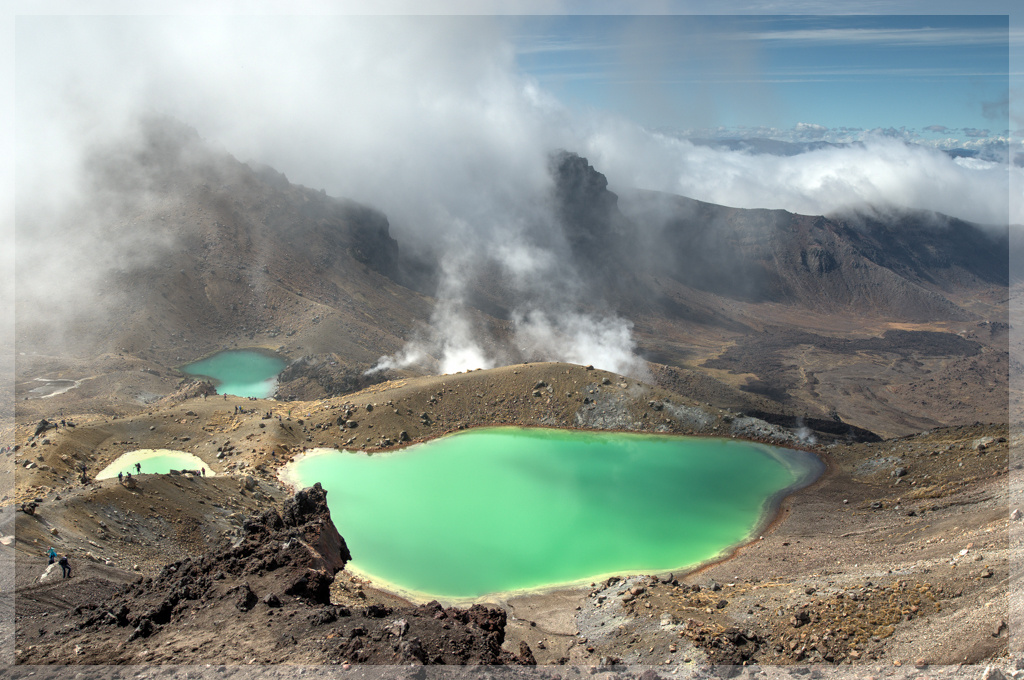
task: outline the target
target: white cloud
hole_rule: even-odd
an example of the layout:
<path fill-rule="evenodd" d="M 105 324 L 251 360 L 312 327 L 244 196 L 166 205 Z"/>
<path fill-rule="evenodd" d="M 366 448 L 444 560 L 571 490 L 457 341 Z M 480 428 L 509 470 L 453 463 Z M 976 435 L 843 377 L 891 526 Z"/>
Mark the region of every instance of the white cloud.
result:
<path fill-rule="evenodd" d="M 787 158 L 715 150 L 646 131 L 624 120 L 572 113 L 517 68 L 508 25 L 490 17 L 58 17 L 20 19 L 17 40 L 19 192 L 29 201 L 44 196 L 57 214 L 80 194 L 80 162 L 86 147 L 123 131 L 139 109 L 173 114 L 240 158 L 263 161 L 286 173 L 289 179 L 383 209 L 403 247 L 429 245 L 447 254 L 447 274 L 434 319 L 434 334 L 424 332 L 421 346 L 394 361 L 435 361 L 442 370 L 492 365 L 511 356 L 482 333 L 465 312 L 465 278 L 474 275 L 475 260 L 499 261 L 513 289 L 534 305 L 517 310 L 515 334 L 541 355 L 629 370 L 632 349 L 629 327 L 620 318 L 581 313 L 560 318 L 545 291 L 573 292 L 572 272 L 560 267 L 541 235 L 551 230 L 552 218 L 543 202 L 550 188 L 547 154 L 558 147 L 580 152 L 616 186 L 641 186 L 734 206 L 781 208 L 804 213 L 828 213 L 867 203 L 935 210 L 982 222 L 1006 222 L 1007 169 L 954 162 L 938 152 L 878 136 L 854 147 L 816 151 Z M 803 124 L 798 134 L 827 134 L 819 125 Z"/>
<path fill-rule="evenodd" d="M 791 156 L 758 155 L 699 146 L 680 139 L 620 130 L 617 135 L 592 135 L 585 152 L 596 166 L 605 170 L 613 186 L 632 186 L 685 195 L 697 199 L 735 207 L 784 209 L 802 214 L 831 214 L 863 206 L 930 210 L 985 224 L 1024 223 L 1024 215 L 1007 213 L 1010 174 L 1020 175 L 1019 169 L 996 165 L 965 167 L 938 150 L 883 136 L 866 136 L 862 142 L 844 147 L 820 149 Z"/>
<path fill-rule="evenodd" d="M 803 133 L 810 133 L 819 135 L 826 132 L 829 129 L 824 126 L 816 124 L 799 122 L 795 127 L 795 130 L 798 134 Z"/>
<path fill-rule="evenodd" d="M 953 45 L 965 46 L 976 45 L 1005 45 L 1007 38 L 1007 31 L 997 29 L 930 28 L 925 27 L 908 29 L 896 28 L 822 28 L 768 31 L 758 34 L 758 39 L 768 41 L 800 42 L 827 45 L 850 44 L 882 44 L 892 46 L 938 45 L 945 47 Z"/>

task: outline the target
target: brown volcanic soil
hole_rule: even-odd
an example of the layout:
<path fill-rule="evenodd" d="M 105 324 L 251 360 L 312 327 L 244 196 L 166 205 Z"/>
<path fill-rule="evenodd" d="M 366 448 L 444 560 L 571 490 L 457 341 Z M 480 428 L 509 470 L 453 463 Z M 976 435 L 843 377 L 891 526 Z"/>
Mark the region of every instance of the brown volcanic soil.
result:
<path fill-rule="evenodd" d="M 373 644 L 387 644 L 362 660 L 393 664 L 401 636 L 389 637 L 388 628 L 424 612 L 341 571 L 330 598 L 353 615 L 336 617 L 345 633 L 334 645 L 326 628 L 316 632 L 300 602 L 276 609 L 261 603 L 244 613 L 223 597 L 161 626 L 150 636 L 127 640 L 134 628 L 112 626 L 98 649 L 73 644 L 75 628 L 97 610 L 67 611 L 117 594 L 119 586 L 140 577 L 157 577 L 161 564 L 204 555 L 221 542 L 243 539 L 242 518 L 250 511 L 280 506 L 289 493 L 275 480 L 276 467 L 307 447 L 344 445 L 366 449 L 399 446 L 403 430 L 412 442 L 463 427 L 502 423 L 710 434 L 757 433 L 769 441 L 791 436 L 786 431 L 620 376 L 564 364 L 531 364 L 492 370 L 394 381 L 335 399 L 289 403 L 221 397 L 195 398 L 128 417 L 82 416 L 71 426 L 32 437 L 30 423 L 19 426 L 17 493 L 5 503 L 41 499 L 33 516 L 17 512 L 17 660 L 31 663 L 136 662 L 208 663 L 215 658 L 238 662 L 355 662 L 352 629 L 362 627 Z M 1009 509 L 1019 507 L 1021 486 L 1009 486 L 1008 432 L 1004 424 L 950 427 L 884 442 L 821 444 L 831 470 L 818 484 L 788 499 L 770 531 L 723 562 L 661 579 L 629 574 L 591 587 L 530 594 L 495 603 L 508 615 L 500 627 L 504 653 L 525 659 L 526 646 L 538 663 L 630 663 L 692 668 L 705 662 L 947 664 L 985 662 L 1008 654 L 1010 531 Z M 196 454 L 222 477 L 142 475 L 131 491 L 111 481 L 75 483 L 73 470 L 82 461 L 94 472 L 124 451 L 142 447 L 182 448 Z M 74 579 L 35 586 L 50 543 L 70 554 L 77 570 Z M 420 645 L 443 656 L 443 627 L 432 633 L 419 626 Z M 261 632 L 245 645 L 223 649 L 223 640 L 256 625 Z M 374 605 L 389 608 L 382 618 L 359 613 Z M 463 658 L 496 661 L 497 655 Z"/>
<path fill-rule="evenodd" d="M 957 332 L 955 327 L 888 328 L 879 335 L 826 335 L 777 327 L 744 337 L 701 365 L 717 374 L 742 380 L 739 390 L 771 398 L 789 412 L 803 412 L 823 416 L 839 413 L 843 420 L 887 436 L 903 435 L 946 424 L 970 423 L 977 419 L 1006 421 L 1009 369 L 1006 348 L 1007 328 L 978 323 Z"/>

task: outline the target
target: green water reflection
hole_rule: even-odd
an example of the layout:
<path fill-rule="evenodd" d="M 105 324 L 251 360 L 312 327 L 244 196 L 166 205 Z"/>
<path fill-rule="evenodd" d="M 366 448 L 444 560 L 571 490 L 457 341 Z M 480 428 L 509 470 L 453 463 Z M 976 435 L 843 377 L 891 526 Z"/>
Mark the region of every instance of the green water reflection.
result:
<path fill-rule="evenodd" d="M 399 588 L 423 596 L 458 599 L 580 581 L 611 573 L 652 573 L 698 564 L 751 537 L 780 493 L 810 483 L 823 469 L 821 462 L 810 454 L 734 440 L 517 428 L 490 428 L 464 432 L 384 455 L 325 451 L 298 458 L 284 473 L 298 488 L 320 482 L 327 491 L 333 520 L 351 548 L 354 569 Z"/>

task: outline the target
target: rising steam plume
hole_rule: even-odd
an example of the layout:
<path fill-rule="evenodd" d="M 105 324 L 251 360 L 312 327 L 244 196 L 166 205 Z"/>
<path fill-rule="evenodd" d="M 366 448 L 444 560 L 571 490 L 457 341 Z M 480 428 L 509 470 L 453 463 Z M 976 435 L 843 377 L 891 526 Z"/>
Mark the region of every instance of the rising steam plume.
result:
<path fill-rule="evenodd" d="M 783 158 L 701 147 L 601 114 L 572 112 L 517 67 L 512 23 L 492 17 L 105 17 L 38 17 L 19 20 L 17 45 L 19 206 L 39 207 L 36 223 L 50 225 L 45 241 L 25 231 L 18 248 L 43 264 L 19 303 L 48 315 L 48 301 L 76 298 L 78 312 L 87 316 L 102 272 L 151 261 L 176 242 L 159 235 L 134 233 L 130 221 L 111 222 L 92 202 L 87 220 L 68 219 L 87 188 L 83 160 L 97 141 L 121 136 L 141 111 L 158 111 L 195 127 L 201 136 L 240 158 L 270 164 L 295 182 L 376 207 L 388 216 L 392 234 L 406 254 L 417 254 L 438 268 L 433 315 L 403 351 L 382 359 L 377 368 L 418 365 L 445 372 L 525 360 L 565 360 L 635 374 L 644 364 L 636 357 L 632 328 L 601 291 L 602 260 L 582 258 L 553 197 L 557 192 L 550 165 L 553 149 L 575 150 L 607 174 L 611 187 L 655 189 L 739 207 L 773 207 L 817 215 L 871 205 L 938 210 L 983 223 L 1024 222 L 1020 215 L 1007 216 L 1007 177 L 1020 169 L 959 164 L 942 154 L 883 139 Z M 51 247 L 56 242 L 98 254 L 71 261 Z M 139 245 L 113 254 L 100 247 L 108 237 Z"/>

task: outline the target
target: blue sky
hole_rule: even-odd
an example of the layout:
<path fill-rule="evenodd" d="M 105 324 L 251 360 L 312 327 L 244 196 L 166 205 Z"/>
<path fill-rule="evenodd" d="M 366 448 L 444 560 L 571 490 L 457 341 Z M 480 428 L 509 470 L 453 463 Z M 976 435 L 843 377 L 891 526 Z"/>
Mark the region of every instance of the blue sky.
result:
<path fill-rule="evenodd" d="M 1004 135 L 1012 127 L 1008 114 L 1010 20 L 1006 15 L 958 16 L 606 16 L 523 17 L 516 29 L 517 60 L 520 67 L 568 106 L 619 113 L 649 127 L 673 129 L 763 127 L 791 130 L 800 123 L 835 129 L 905 128 L 925 138 L 953 138 L 965 141 Z"/>
<path fill-rule="evenodd" d="M 909 130 L 905 137 L 975 143 L 1024 128 L 1024 116 L 1008 116 L 1008 83 L 1022 80 L 1022 11 L 1015 0 L 738 0 L 349 0 L 218 0 L 159 0 L 142 4 L 129 0 L 36 0 L 12 3 L 15 14 L 202 16 L 242 14 L 254 16 L 364 14 L 503 15 L 516 48 L 516 65 L 570 108 L 617 113 L 653 129 L 688 130 L 719 127 L 756 129 L 779 136 L 813 136 L 813 127 L 794 128 L 801 123 L 827 127 L 826 137 L 837 138 L 876 128 Z"/>

